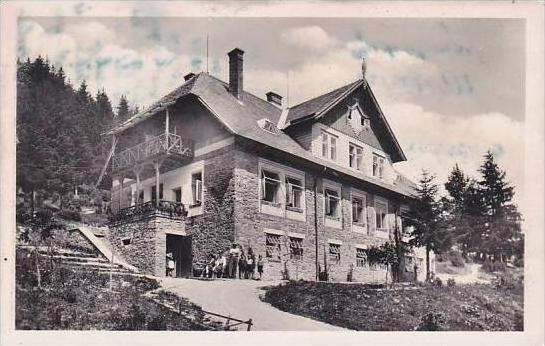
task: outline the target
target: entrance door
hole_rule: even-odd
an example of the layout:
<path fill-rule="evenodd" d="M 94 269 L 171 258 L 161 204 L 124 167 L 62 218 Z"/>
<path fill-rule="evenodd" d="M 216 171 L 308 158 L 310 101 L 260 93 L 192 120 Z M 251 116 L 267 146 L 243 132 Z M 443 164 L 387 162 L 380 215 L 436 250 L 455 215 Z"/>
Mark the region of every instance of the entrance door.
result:
<path fill-rule="evenodd" d="M 173 257 L 175 264 L 175 268 L 172 276 L 179 277 L 187 277 L 191 276 L 192 264 L 192 256 L 191 237 L 179 235 L 167 234 L 166 237 L 166 254 L 171 253 Z"/>

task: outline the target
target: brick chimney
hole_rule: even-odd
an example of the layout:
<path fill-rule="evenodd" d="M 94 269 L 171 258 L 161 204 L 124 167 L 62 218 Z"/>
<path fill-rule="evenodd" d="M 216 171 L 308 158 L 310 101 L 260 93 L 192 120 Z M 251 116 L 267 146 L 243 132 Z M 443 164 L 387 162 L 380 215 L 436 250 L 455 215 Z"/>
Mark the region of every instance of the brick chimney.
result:
<path fill-rule="evenodd" d="M 282 105 L 282 96 L 279 95 L 271 91 L 270 91 L 266 93 L 266 95 L 267 101 L 281 107 Z"/>
<path fill-rule="evenodd" d="M 242 101 L 243 83 L 243 56 L 244 52 L 238 48 L 236 48 L 228 53 L 229 59 L 229 92 L 238 99 Z"/>

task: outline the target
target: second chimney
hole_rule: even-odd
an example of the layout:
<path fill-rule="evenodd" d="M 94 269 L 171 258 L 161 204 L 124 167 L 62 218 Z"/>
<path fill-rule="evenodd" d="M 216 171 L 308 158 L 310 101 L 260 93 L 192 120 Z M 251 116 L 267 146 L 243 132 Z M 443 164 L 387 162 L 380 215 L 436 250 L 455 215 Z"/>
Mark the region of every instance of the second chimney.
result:
<path fill-rule="evenodd" d="M 229 92 L 234 95 L 237 99 L 242 100 L 243 84 L 243 56 L 244 52 L 238 48 L 236 48 L 228 53 L 229 59 Z"/>

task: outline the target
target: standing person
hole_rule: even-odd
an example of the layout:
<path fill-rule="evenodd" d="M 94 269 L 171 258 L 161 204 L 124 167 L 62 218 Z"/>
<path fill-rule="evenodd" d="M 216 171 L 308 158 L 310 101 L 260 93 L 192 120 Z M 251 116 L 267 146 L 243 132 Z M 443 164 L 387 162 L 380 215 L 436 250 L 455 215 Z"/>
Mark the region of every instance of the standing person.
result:
<path fill-rule="evenodd" d="M 254 274 L 255 265 L 253 253 L 252 255 L 250 251 L 249 252 L 247 257 L 246 266 L 246 275 L 245 277 L 246 279 L 253 278 Z"/>
<path fill-rule="evenodd" d="M 244 278 L 245 274 L 246 260 L 246 258 L 243 251 L 242 251 L 240 256 L 238 260 L 238 275 L 239 279 L 240 279 Z"/>
<path fill-rule="evenodd" d="M 227 265 L 227 258 L 229 254 L 228 251 L 225 251 L 222 256 L 221 258 L 222 272 L 222 276 L 220 277 L 224 277 L 228 276 Z"/>
<path fill-rule="evenodd" d="M 175 266 L 175 262 L 174 262 L 172 253 L 167 253 L 167 276 L 168 276 L 172 277 L 174 272 Z"/>
<path fill-rule="evenodd" d="M 221 254 L 218 254 L 216 257 L 214 269 L 214 274 L 215 278 L 220 278 L 222 275 L 223 268 L 222 267 Z"/>
<path fill-rule="evenodd" d="M 262 279 L 263 267 L 264 262 L 262 256 L 260 255 L 258 255 L 257 265 L 257 269 L 259 274 L 259 280 L 261 280 Z"/>
<path fill-rule="evenodd" d="M 233 243 L 230 250 L 229 251 L 229 278 L 235 278 L 236 276 L 236 272 L 238 259 L 240 251 L 237 245 L 238 244 Z"/>

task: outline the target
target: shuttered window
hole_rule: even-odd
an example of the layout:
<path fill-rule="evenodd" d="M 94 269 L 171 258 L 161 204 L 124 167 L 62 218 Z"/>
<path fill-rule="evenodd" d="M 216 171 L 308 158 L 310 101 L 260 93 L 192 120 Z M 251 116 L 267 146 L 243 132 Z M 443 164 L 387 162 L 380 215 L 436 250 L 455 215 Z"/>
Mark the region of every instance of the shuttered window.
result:
<path fill-rule="evenodd" d="M 266 233 L 266 257 L 272 259 L 270 260 L 279 261 L 281 258 L 281 236 L 279 235 Z"/>
<path fill-rule="evenodd" d="M 329 259 L 334 263 L 338 263 L 340 262 L 341 254 L 341 250 L 340 252 L 341 245 L 337 244 L 329 243 Z"/>
<path fill-rule="evenodd" d="M 356 248 L 356 267 L 365 267 L 367 263 L 367 259 L 366 250 L 362 248 Z"/>
<path fill-rule="evenodd" d="M 293 237 L 289 237 L 290 251 L 290 259 L 294 259 L 299 260 L 303 259 L 303 239 L 301 238 Z"/>

